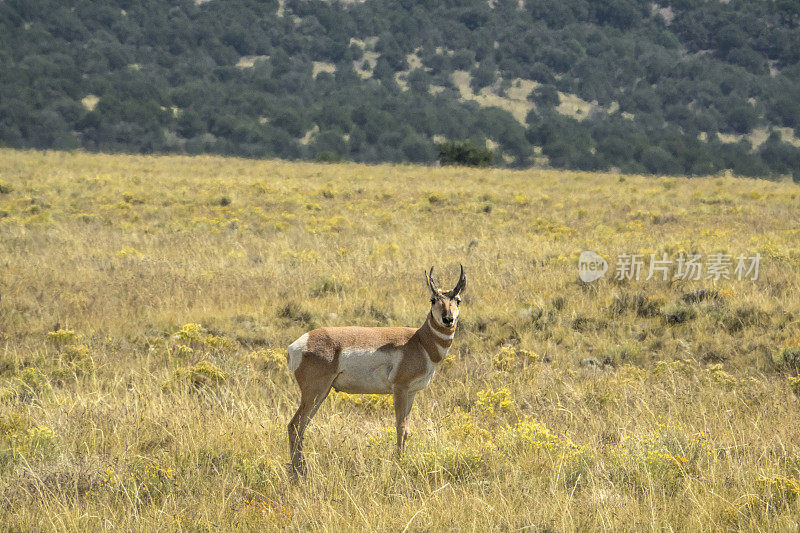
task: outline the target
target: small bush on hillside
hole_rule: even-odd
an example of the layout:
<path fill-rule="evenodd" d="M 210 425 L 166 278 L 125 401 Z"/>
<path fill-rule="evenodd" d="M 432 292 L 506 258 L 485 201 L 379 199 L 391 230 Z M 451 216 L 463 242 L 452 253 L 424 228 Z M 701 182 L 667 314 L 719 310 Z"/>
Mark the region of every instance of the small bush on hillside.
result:
<path fill-rule="evenodd" d="M 528 96 L 528 100 L 533 102 L 540 107 L 553 107 L 557 106 L 561 103 L 559 93 L 555 86 L 551 85 L 542 85 L 533 90 Z"/>
<path fill-rule="evenodd" d="M 493 156 L 492 151 L 485 148 L 481 148 L 467 142 L 448 141 L 438 145 L 439 151 L 439 160 L 442 165 L 459 165 L 481 167 L 490 166 Z"/>

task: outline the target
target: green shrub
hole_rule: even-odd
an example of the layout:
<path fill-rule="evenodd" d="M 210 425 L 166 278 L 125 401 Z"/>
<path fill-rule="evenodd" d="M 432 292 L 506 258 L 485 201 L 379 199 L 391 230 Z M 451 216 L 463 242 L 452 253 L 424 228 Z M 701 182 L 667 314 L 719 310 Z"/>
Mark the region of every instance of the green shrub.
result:
<path fill-rule="evenodd" d="M 486 470 L 485 460 L 480 451 L 464 447 L 456 447 L 449 445 L 442 445 L 416 455 L 407 455 L 404 460 L 411 468 L 413 473 L 422 477 L 438 477 L 454 482 L 462 482 L 474 479 Z"/>
<path fill-rule="evenodd" d="M 800 396 L 800 377 L 789 377 L 789 383 L 793 393 L 798 396 Z"/>
<path fill-rule="evenodd" d="M 26 367 L 14 381 L 14 385 L 18 398 L 23 401 L 45 394 L 51 390 L 51 386 L 47 377 L 42 371 L 35 367 Z"/>
<path fill-rule="evenodd" d="M 772 357 L 772 361 L 775 367 L 780 370 L 785 370 L 797 372 L 800 371 L 800 347 L 794 346 L 792 347 L 785 347 L 773 353 Z"/>
<path fill-rule="evenodd" d="M 687 322 L 696 318 L 696 310 L 690 306 L 679 304 L 672 304 L 661 309 L 662 318 L 669 324 L 673 325 Z"/>
<path fill-rule="evenodd" d="M 726 314 L 722 318 L 722 324 L 729 333 L 735 333 L 747 327 L 756 326 L 766 326 L 769 322 L 769 315 L 765 312 L 754 306 L 749 304 L 745 304 Z"/>
<path fill-rule="evenodd" d="M 438 145 L 439 151 L 439 160 L 442 165 L 457 165 L 481 167 L 490 166 L 493 156 L 492 151 L 485 148 L 481 148 L 467 142 L 451 141 L 447 141 Z"/>
<path fill-rule="evenodd" d="M 328 293 L 335 293 L 341 291 L 341 285 L 332 277 L 322 277 L 314 284 L 310 290 L 311 296 L 316 297 L 322 296 Z"/>

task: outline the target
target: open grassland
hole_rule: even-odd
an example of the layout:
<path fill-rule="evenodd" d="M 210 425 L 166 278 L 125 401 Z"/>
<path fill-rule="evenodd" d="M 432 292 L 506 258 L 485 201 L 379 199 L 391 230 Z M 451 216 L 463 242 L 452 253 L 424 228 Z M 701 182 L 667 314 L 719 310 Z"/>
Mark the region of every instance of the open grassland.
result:
<path fill-rule="evenodd" d="M 797 530 L 800 519 L 800 381 L 796 378 L 800 359 L 800 189 L 794 184 L 728 178 L 680 179 L 559 172 L 262 162 L 206 157 L 144 157 L 5 151 L 0 151 L 0 522 L 10 530 L 202 530 L 255 529 L 328 530 L 520 529 L 533 530 Z M 469 275 L 454 349 L 428 389 L 419 395 L 409 422 L 412 434 L 405 458 L 395 458 L 391 398 L 333 394 L 309 427 L 306 449 L 311 473 L 296 485 L 287 476 L 286 426 L 300 396 L 285 366 L 285 347 L 304 331 L 320 325 L 420 325 L 429 306 L 422 269 L 436 264 L 442 285 L 453 285 L 461 262 Z M 577 278 L 577 255 L 590 248 L 613 262 L 619 253 L 761 253 L 758 281 L 599 281 L 585 286 Z"/>

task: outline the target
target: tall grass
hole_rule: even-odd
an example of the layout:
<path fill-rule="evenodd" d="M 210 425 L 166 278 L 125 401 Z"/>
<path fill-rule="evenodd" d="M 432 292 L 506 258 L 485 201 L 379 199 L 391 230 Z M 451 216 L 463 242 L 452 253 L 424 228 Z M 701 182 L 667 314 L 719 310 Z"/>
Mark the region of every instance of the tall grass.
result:
<path fill-rule="evenodd" d="M 1 150 L 0 157 L 0 522 L 9 530 L 219 530 L 240 529 L 343 530 L 552 530 L 737 529 L 796 530 L 799 518 L 800 414 L 798 406 L 800 249 L 800 190 L 794 184 L 728 178 L 682 179 L 560 172 L 262 162 L 206 157 L 133 157 Z M 394 457 L 391 401 L 333 394 L 311 424 L 306 441 L 310 475 L 295 485 L 287 475 L 286 425 L 300 397 L 285 367 L 285 347 L 305 330 L 322 325 L 418 325 L 428 309 L 423 270 L 435 264 L 443 284 L 454 283 L 461 262 L 470 276 L 452 353 L 427 390 L 418 395 L 410 423 L 412 435 L 404 459 Z M 577 257 L 588 248 L 612 260 L 622 252 L 677 256 L 682 252 L 762 254 L 758 281 L 577 281 Z"/>

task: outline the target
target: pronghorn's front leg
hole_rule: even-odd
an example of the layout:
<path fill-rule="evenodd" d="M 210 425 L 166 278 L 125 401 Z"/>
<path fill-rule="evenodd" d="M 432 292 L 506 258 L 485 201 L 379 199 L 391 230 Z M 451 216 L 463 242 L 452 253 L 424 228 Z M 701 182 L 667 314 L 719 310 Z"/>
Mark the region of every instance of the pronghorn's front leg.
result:
<path fill-rule="evenodd" d="M 396 418 L 397 452 L 402 456 L 404 450 L 405 442 L 407 438 L 407 424 L 408 416 L 412 408 L 415 392 L 411 392 L 406 388 L 395 385 L 393 393 L 394 406 Z"/>

